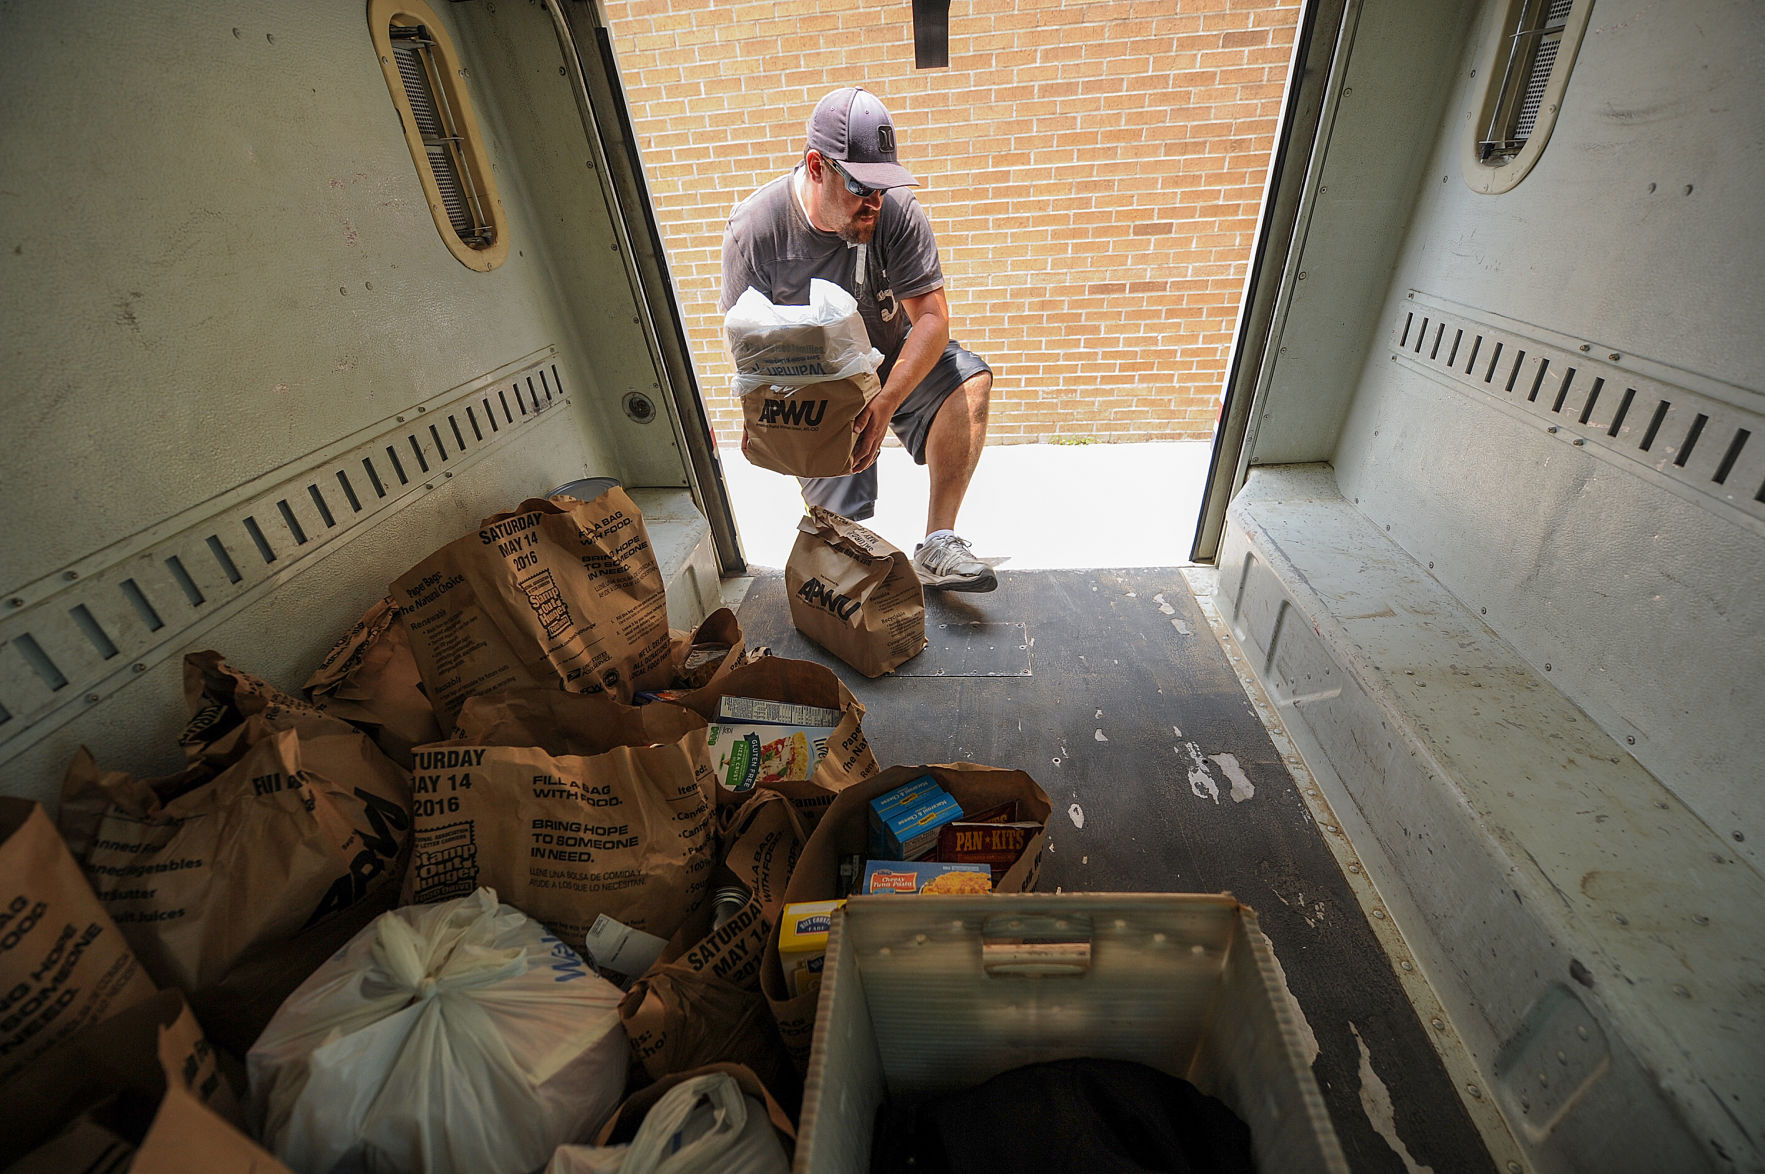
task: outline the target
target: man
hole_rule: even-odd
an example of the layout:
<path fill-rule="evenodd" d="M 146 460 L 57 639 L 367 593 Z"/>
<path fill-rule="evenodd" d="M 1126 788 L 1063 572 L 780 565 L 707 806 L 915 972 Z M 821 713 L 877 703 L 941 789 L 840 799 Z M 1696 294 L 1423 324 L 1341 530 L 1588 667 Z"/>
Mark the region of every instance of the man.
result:
<path fill-rule="evenodd" d="M 880 390 L 856 422 L 855 473 L 847 477 L 801 479 L 804 500 L 860 521 L 873 515 L 877 493 L 876 458 L 889 428 L 931 476 L 925 539 L 914 549 L 913 564 L 926 587 L 962 591 L 991 591 L 998 585 L 995 574 L 954 531 L 957 515 L 984 445 L 992 375 L 987 363 L 950 339 L 950 312 L 933 232 L 927 216 L 907 188 L 918 183 L 898 161 L 893 120 L 878 98 L 861 88 L 845 87 L 822 98 L 809 119 L 805 155 L 793 171 L 761 188 L 732 211 L 723 244 L 721 309 L 726 312 L 749 286 L 777 305 L 807 305 L 811 278 L 833 281 L 855 296 L 872 344 L 884 355 Z"/>

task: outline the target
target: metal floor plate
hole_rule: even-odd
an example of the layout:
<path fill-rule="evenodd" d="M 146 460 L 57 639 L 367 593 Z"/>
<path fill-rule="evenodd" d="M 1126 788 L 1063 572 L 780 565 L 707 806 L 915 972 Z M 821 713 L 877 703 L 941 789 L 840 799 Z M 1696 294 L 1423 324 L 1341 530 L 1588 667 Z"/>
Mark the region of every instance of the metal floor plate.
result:
<path fill-rule="evenodd" d="M 959 620 L 932 622 L 928 606 L 927 647 L 918 656 L 894 670 L 894 675 L 910 677 L 999 677 L 1033 675 L 1026 626 L 1023 622 L 990 622 Z"/>

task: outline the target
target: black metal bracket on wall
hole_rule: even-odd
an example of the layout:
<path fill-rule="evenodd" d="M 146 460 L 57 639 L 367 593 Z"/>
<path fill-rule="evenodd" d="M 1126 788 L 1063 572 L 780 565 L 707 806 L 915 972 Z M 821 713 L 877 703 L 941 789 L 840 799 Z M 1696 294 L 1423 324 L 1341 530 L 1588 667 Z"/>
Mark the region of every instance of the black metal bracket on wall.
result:
<path fill-rule="evenodd" d="M 949 67 L 949 0 L 912 0 L 912 11 L 915 52 L 915 68 L 920 69 Z"/>

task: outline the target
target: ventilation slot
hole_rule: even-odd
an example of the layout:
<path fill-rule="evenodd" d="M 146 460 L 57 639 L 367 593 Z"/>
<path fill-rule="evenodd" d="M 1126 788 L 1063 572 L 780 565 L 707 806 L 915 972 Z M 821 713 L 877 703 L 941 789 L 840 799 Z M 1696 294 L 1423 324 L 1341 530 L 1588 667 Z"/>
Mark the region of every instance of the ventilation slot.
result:
<path fill-rule="evenodd" d="M 501 403 L 506 421 L 510 423 L 514 423 L 514 418 L 509 406 L 507 396 L 505 391 L 499 389 L 498 393 L 498 397 Z"/>
<path fill-rule="evenodd" d="M 1498 341 L 1491 356 L 1488 369 L 1484 376 L 1483 382 L 1487 384 L 1492 382 L 1495 371 L 1500 360 L 1504 344 Z"/>
<path fill-rule="evenodd" d="M 1737 430 L 1712 479 L 1714 483 L 1720 484 L 1724 483 L 1739 457 L 1750 436 L 1749 430 L 1742 428 Z"/>
<path fill-rule="evenodd" d="M 409 479 L 394 449 L 389 446 L 384 450 L 393 467 L 395 475 L 401 485 L 409 485 Z"/>
<path fill-rule="evenodd" d="M 104 660 L 114 659 L 118 654 L 118 648 L 94 617 L 86 606 L 82 604 L 70 609 L 69 614 L 75 624 Z"/>
<path fill-rule="evenodd" d="M 1414 313 L 1406 313 L 1398 345 L 1400 349 L 1407 347 L 1411 328 L 1414 322 Z"/>
<path fill-rule="evenodd" d="M 466 443 L 464 440 L 455 415 L 450 414 L 448 418 L 451 429 L 456 442 L 457 449 L 462 452 L 466 447 Z"/>
<path fill-rule="evenodd" d="M 1670 402 L 1662 400 L 1656 408 L 1639 446 L 1640 450 L 1645 452 L 1650 450 L 1661 426 L 1671 406 Z"/>
<path fill-rule="evenodd" d="M 478 423 L 474 409 L 469 406 L 466 409 L 468 421 L 473 431 L 476 440 L 482 442 L 484 438 L 483 432 Z"/>
<path fill-rule="evenodd" d="M 304 530 L 286 500 L 281 500 L 276 503 L 278 511 L 294 539 L 297 546 L 305 544 L 308 540 Z"/>
<path fill-rule="evenodd" d="M 1598 399 L 1605 382 L 1603 378 L 1596 378 L 1581 412 L 1579 416 L 1579 423 L 1587 424 L 1591 418 Z"/>
<path fill-rule="evenodd" d="M 1577 372 L 1575 368 L 1568 368 L 1565 372 L 1556 397 L 1551 409 L 1552 413 L 1560 413 L 1568 397 L 1571 386 L 1576 376 Z"/>
<path fill-rule="evenodd" d="M 1476 362 L 1483 340 L 1483 336 L 1479 334 L 1474 338 L 1465 369 L 1467 375 L 1471 374 L 1475 367 Z"/>
<path fill-rule="evenodd" d="M 308 492 L 316 509 L 327 528 L 333 528 L 337 525 L 335 519 L 329 508 L 328 504 L 316 484 L 308 485 Z"/>
<path fill-rule="evenodd" d="M 1674 460 L 1675 465 L 1682 468 L 1686 466 L 1695 445 L 1708 421 L 1708 416 L 1700 413 L 1695 418 L 1680 449 Z"/>
<path fill-rule="evenodd" d="M 387 486 L 379 484 L 379 473 L 374 468 L 374 463 L 366 457 L 362 457 L 362 468 L 367 474 L 368 483 L 374 486 L 374 497 L 381 498 L 387 497 Z"/>
<path fill-rule="evenodd" d="M 122 581 L 119 588 L 149 631 L 158 631 L 164 627 L 164 622 L 135 580 L 131 578 Z"/>
<path fill-rule="evenodd" d="M 414 454 L 421 472 L 426 474 L 430 471 L 428 462 L 424 455 L 418 439 L 414 434 L 407 438 L 409 446 Z"/>
<path fill-rule="evenodd" d="M 488 398 L 482 400 L 487 419 L 491 426 L 493 433 L 500 431 L 501 426 L 497 421 L 495 411 Z"/>
<path fill-rule="evenodd" d="M 207 601 L 181 561 L 177 556 L 169 556 L 165 561 L 168 570 L 185 594 L 193 608 L 201 606 Z M 226 565 L 231 566 L 230 559 Z M 211 539 L 211 544 L 216 540 Z M 224 551 L 219 552 L 224 556 Z"/>
<path fill-rule="evenodd" d="M 1513 366 L 1506 383 L 1505 391 L 1509 393 L 1513 392 L 1521 368 L 1526 356 L 1525 350 L 1519 350 L 1516 355 Z"/>
<path fill-rule="evenodd" d="M 13 643 L 30 667 L 52 692 L 61 690 L 67 686 L 68 680 L 31 635 L 22 634 L 14 638 Z"/>
<path fill-rule="evenodd" d="M 1617 411 L 1606 433 L 1612 437 L 1617 437 L 1620 433 L 1623 423 L 1634 400 L 1636 393 L 1635 388 L 1627 388 Z"/>
<path fill-rule="evenodd" d="M 218 536 L 210 534 L 205 543 L 230 583 L 236 584 L 242 581 L 243 576 Z M 255 529 L 255 522 L 247 520 L 248 529 Z"/>
<path fill-rule="evenodd" d="M 1541 361 L 1527 397 L 1527 402 L 1536 402 L 1541 388 L 1549 369 L 1549 359 L 1543 359 Z"/>

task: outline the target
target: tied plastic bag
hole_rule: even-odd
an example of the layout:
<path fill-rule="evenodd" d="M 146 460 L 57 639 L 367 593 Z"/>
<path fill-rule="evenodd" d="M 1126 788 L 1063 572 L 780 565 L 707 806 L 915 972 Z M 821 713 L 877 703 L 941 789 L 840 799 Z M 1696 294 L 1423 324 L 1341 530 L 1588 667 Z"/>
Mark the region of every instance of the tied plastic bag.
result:
<path fill-rule="evenodd" d="M 565 1146 L 556 1151 L 545 1174 L 788 1174 L 790 1164 L 764 1100 L 744 1091 L 734 1074 L 724 1071 L 690 1077 L 673 1086 L 649 1109 L 628 1146 Z"/>
<path fill-rule="evenodd" d="M 517 910 L 499 904 L 493 891 L 481 888 L 469 896 L 441 904 L 397 909 L 379 918 L 291 994 L 247 1056 L 252 1108 L 259 1135 L 281 1160 L 303 1174 L 323 1174 L 335 1168 L 470 1174 L 522 1174 L 542 1167 L 559 1145 L 590 1139 L 622 1099 L 629 1049 L 617 1013 L 620 990 L 591 972 L 573 951 Z"/>
<path fill-rule="evenodd" d="M 870 345 L 867 331 L 854 297 L 840 286 L 821 279 L 811 279 L 808 306 L 778 306 L 752 287 L 743 292 L 725 316 L 725 336 L 737 369 L 733 390 L 738 397 L 765 386 L 798 387 L 874 373 L 882 362 L 882 353 Z"/>

